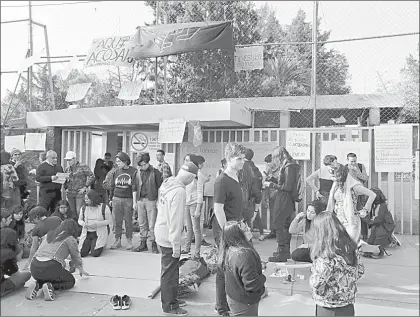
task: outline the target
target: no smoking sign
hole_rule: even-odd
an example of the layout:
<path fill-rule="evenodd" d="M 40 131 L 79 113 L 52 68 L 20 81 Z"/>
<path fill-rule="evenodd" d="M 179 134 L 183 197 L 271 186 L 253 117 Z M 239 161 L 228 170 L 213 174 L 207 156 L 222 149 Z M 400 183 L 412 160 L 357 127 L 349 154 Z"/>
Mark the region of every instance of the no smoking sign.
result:
<path fill-rule="evenodd" d="M 146 149 L 148 145 L 149 141 L 147 135 L 143 133 L 139 132 L 141 133 L 135 133 L 131 138 L 131 146 L 133 150 L 138 151 L 142 151 Z"/>

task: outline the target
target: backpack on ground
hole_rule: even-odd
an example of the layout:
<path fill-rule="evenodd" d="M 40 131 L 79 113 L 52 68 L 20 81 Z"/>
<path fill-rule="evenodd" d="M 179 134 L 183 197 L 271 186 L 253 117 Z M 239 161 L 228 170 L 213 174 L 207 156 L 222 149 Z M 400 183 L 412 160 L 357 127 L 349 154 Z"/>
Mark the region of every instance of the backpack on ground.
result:
<path fill-rule="evenodd" d="M 106 204 L 102 203 L 101 205 L 103 220 L 106 220 L 105 216 Z M 85 221 L 85 213 L 86 205 L 83 205 L 82 208 L 82 213 L 83 221 Z M 109 225 L 107 225 L 108 235 L 110 234 L 110 229 Z"/>

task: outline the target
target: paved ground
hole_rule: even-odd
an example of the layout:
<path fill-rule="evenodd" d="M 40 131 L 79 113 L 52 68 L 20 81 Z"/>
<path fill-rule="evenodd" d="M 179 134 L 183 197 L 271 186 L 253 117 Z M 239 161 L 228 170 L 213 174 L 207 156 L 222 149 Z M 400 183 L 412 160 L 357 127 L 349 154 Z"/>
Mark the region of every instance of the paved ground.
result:
<path fill-rule="evenodd" d="M 366 274 L 358 283 L 359 291 L 356 303 L 356 314 L 360 316 L 383 316 L 387 315 L 404 316 L 419 316 L 419 236 L 399 236 L 403 246 L 399 248 L 390 250 L 392 255 L 379 260 L 364 259 Z M 157 316 L 161 315 L 160 298 L 159 293 L 153 300 L 147 299 L 133 298 L 133 306 L 128 311 L 114 311 L 109 304 L 109 296 L 94 294 L 63 292 L 58 294 L 55 302 L 46 302 L 41 298 L 31 301 L 24 299 L 24 289 L 13 294 L 1 299 L 1 316 L 8 316 L 53 316 L 61 315 L 84 316 L 143 316 L 150 315 Z M 291 297 L 290 284 L 283 284 L 279 278 L 268 277 L 266 285 L 269 291 L 269 296 L 261 301 L 260 305 L 259 314 L 267 316 L 307 316 L 314 315 L 314 305 L 308 290 L 308 283 L 309 269 L 305 269 L 295 272 L 305 276 L 305 280 L 300 280 L 294 286 L 293 293 Z M 198 292 L 194 294 L 187 299 L 189 315 L 199 316 L 216 315 L 214 311 L 215 289 L 214 275 L 203 282 Z M 275 240 L 269 240 L 262 242 L 256 240 L 254 244 L 264 260 L 275 250 Z M 209 232 L 206 240 L 211 241 Z M 106 266 L 106 256 L 102 260 Z M 294 240 L 292 246 L 296 245 Z"/>

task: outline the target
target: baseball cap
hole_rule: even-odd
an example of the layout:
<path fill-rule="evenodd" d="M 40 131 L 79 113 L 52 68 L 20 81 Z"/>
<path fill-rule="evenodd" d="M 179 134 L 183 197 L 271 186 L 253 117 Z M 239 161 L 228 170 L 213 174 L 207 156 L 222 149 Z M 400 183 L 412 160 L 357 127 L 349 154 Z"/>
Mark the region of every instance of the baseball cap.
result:
<path fill-rule="evenodd" d="M 195 175 L 199 174 L 198 173 L 198 168 L 195 164 L 191 162 L 188 162 L 184 164 L 181 166 L 181 170 L 182 169 L 186 171 Z"/>
<path fill-rule="evenodd" d="M 76 153 L 73 151 L 68 151 L 66 154 L 65 158 L 63 159 L 66 160 L 70 160 L 76 158 Z"/>

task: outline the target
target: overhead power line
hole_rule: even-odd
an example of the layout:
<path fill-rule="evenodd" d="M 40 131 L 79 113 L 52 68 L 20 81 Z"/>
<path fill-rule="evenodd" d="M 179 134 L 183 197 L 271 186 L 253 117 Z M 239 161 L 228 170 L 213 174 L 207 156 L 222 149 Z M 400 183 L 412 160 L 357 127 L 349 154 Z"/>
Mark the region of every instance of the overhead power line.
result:
<path fill-rule="evenodd" d="M 39 6 L 37 7 L 50 6 L 69 5 L 74 4 L 82 4 L 99 2 L 103 2 L 105 1 L 98 0 L 96 1 L 77 1 L 71 2 L 55 3 L 37 4 L 32 4 L 32 7 Z M 6 5 L 2 5 L 1 8 L 20 8 L 27 7 L 30 5 L 12 5 L 8 6 Z"/>

